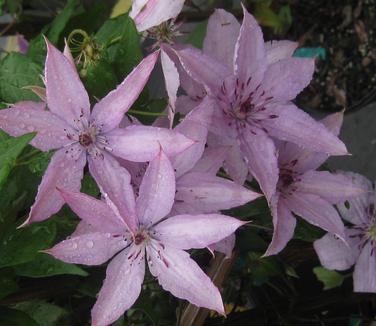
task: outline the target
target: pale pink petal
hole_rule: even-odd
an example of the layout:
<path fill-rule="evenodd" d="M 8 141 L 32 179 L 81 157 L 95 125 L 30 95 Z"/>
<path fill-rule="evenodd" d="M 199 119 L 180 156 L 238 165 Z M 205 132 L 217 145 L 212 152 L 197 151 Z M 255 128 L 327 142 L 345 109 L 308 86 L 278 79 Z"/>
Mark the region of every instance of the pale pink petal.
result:
<path fill-rule="evenodd" d="M 325 127 L 335 135 L 337 136 L 341 133 L 340 132 L 343 122 L 344 116 L 344 112 L 342 111 L 343 112 L 338 112 L 328 115 L 324 118 L 319 121 L 323 124 L 324 124 Z"/>
<path fill-rule="evenodd" d="M 156 237 L 164 244 L 176 248 L 181 249 L 204 248 L 225 238 L 234 233 L 238 228 L 246 223 L 246 222 L 227 216 L 219 214 L 202 214 L 198 215 L 178 215 L 167 219 L 161 222 L 152 229 L 156 232 Z"/>
<path fill-rule="evenodd" d="M 99 293 L 98 298 L 91 312 L 92 320 L 92 326 L 103 326 L 108 325 L 116 321 L 128 309 L 132 306 L 140 294 L 145 273 L 145 265 L 144 252 L 137 253 L 138 248 L 132 248 L 129 250 L 124 250 L 113 259 L 108 266 L 106 272 L 106 277 Z M 128 258 L 132 255 L 131 259 Z"/>
<path fill-rule="evenodd" d="M 71 234 L 70 238 L 76 237 L 90 233 L 94 233 L 97 232 L 96 228 L 95 228 L 90 224 L 82 220 L 78 223 L 78 224 L 76 228 L 72 234 Z"/>
<path fill-rule="evenodd" d="M 226 258 L 230 258 L 232 254 L 233 250 L 235 246 L 236 239 L 234 234 L 231 235 L 218 242 L 214 244 L 209 245 L 208 248 L 212 251 L 216 251 L 222 253 L 226 255 Z"/>
<path fill-rule="evenodd" d="M 232 145 L 229 149 L 223 165 L 224 169 L 237 184 L 243 185 L 249 173 L 249 169 L 247 164 L 245 160 L 244 161 L 244 156 L 240 149 L 239 145 Z"/>
<path fill-rule="evenodd" d="M 107 132 L 119 126 L 120 123 L 124 116 L 124 115 L 136 100 L 146 84 L 158 58 L 159 54 L 158 50 L 145 58 L 141 61 L 116 89 L 109 93 L 94 106 L 92 113 L 91 120 L 95 122 L 100 127 L 102 132 Z"/>
<path fill-rule="evenodd" d="M 276 200 L 273 199 L 271 207 L 273 218 L 273 225 L 274 227 L 272 240 L 264 256 L 268 256 L 278 254 L 287 244 L 293 237 L 296 224 L 296 219 L 293 215 L 290 210 L 285 204 L 282 198 Z"/>
<path fill-rule="evenodd" d="M 134 1 L 137 3 L 133 5 L 134 9 L 132 8 L 130 15 L 134 20 L 138 31 L 141 32 L 146 30 L 152 27 L 157 26 L 166 21 L 173 18 L 177 17 L 181 11 L 184 5 L 184 0 L 165 1 L 155 0 L 150 0 L 146 1 L 142 0 L 140 1 Z"/>
<path fill-rule="evenodd" d="M 376 258 L 375 249 L 372 242 L 368 242 L 363 249 L 356 263 L 353 275 L 354 283 L 354 292 L 376 293 Z"/>
<path fill-rule="evenodd" d="M 206 173 L 212 175 L 216 175 L 218 171 L 222 166 L 225 159 L 230 148 L 231 147 L 225 146 L 218 146 L 216 147 L 210 147 L 206 148 L 202 156 L 198 162 L 194 166 L 190 171 L 193 172 Z"/>
<path fill-rule="evenodd" d="M 266 56 L 263 35 L 260 27 L 254 17 L 248 13 L 245 7 L 243 5 L 243 12 L 244 16 L 239 35 L 235 48 L 234 65 L 234 73 L 239 78 L 240 82 L 249 85 L 249 89 L 254 89 L 261 83 L 266 67 Z"/>
<path fill-rule="evenodd" d="M 174 201 L 175 193 L 175 176 L 173 168 L 168 158 L 161 149 L 160 154 L 150 162 L 140 186 L 139 197 L 137 198 L 136 205 L 139 222 L 145 226 L 149 226 L 157 222 L 168 214 L 171 210 Z"/>
<path fill-rule="evenodd" d="M 291 57 L 298 46 L 298 44 L 299 43 L 286 40 L 278 41 L 275 40 L 266 42 L 265 41 L 266 58 L 268 66 L 269 65 L 279 61 L 279 60 L 286 59 Z"/>
<path fill-rule="evenodd" d="M 177 98 L 176 105 L 176 111 L 181 113 L 183 114 L 187 114 L 190 112 L 200 104 L 201 100 L 202 99 L 195 100 L 191 98 L 188 96 L 182 95 Z"/>
<path fill-rule="evenodd" d="M 107 261 L 118 252 L 127 246 L 127 242 L 120 236 L 117 237 L 113 236 L 109 233 L 96 232 L 94 233 L 89 233 L 74 237 L 67 238 L 66 240 L 60 242 L 52 248 L 45 251 L 47 253 L 64 262 L 85 265 L 100 265 Z"/>
<path fill-rule="evenodd" d="M 30 144 L 43 151 L 46 151 L 59 148 L 72 142 L 67 137 L 67 133 L 73 133 L 74 131 L 67 123 L 56 115 L 50 112 L 45 110 L 45 103 L 41 102 L 18 102 L 8 109 L 0 110 L 0 128 L 13 136 L 20 136 L 27 133 L 34 132 L 38 133 L 30 143 Z"/>
<path fill-rule="evenodd" d="M 265 133 L 258 129 L 256 134 L 249 132 L 243 134 L 240 139 L 241 143 L 240 147 L 246 159 L 249 170 L 254 177 L 255 177 L 268 200 L 270 200 L 275 192 L 279 174 L 277 156 L 276 150 L 273 141 Z"/>
<path fill-rule="evenodd" d="M 228 67 L 207 55 L 201 52 L 200 50 L 192 48 L 185 48 L 176 52 L 179 59 L 183 67 L 190 77 L 194 79 L 197 82 L 204 85 L 208 91 L 210 91 L 214 96 L 218 93 L 223 82 L 226 78 L 232 74 L 231 70 Z"/>
<path fill-rule="evenodd" d="M 184 299 L 197 306 L 214 310 L 221 314 L 224 314 L 224 309 L 222 299 L 219 291 L 209 278 L 194 261 L 190 258 L 189 254 L 181 250 L 166 247 L 157 253 L 154 249 L 147 247 L 149 267 L 151 274 L 159 279 L 157 280 L 164 290 L 171 292 L 176 298 Z"/>
<path fill-rule="evenodd" d="M 158 155 L 161 147 L 167 156 L 171 157 L 178 154 L 187 149 L 194 144 L 194 141 L 175 131 L 162 128 L 147 126 L 131 126 L 126 128 L 114 130 L 106 135 L 109 147 L 112 149 L 111 153 L 115 156 L 128 160 L 136 162 L 144 162 L 149 161 Z"/>
<path fill-rule="evenodd" d="M 356 261 L 359 255 L 359 251 L 357 246 L 351 246 L 347 245 L 340 239 L 332 234 L 328 233 L 326 235 L 313 243 L 314 248 L 319 258 L 321 265 L 330 270 L 345 270 L 350 268 Z"/>
<path fill-rule="evenodd" d="M 333 204 L 343 202 L 348 199 L 354 197 L 364 194 L 368 190 L 363 188 L 359 185 L 354 183 L 351 178 L 343 174 L 333 174 L 326 171 L 308 171 L 299 177 L 299 181 L 295 183 L 295 184 L 299 191 L 313 194 L 319 196 Z"/>
<path fill-rule="evenodd" d="M 193 168 L 193 167 L 202 155 L 205 147 L 208 130 L 207 127 L 211 121 L 211 116 L 213 108 L 213 101 L 207 96 L 200 104 L 200 105 L 188 114 L 183 121 L 176 126 L 175 131 L 176 131 L 195 141 L 196 143 L 186 150 L 171 158 L 171 162 L 176 172 L 176 178 L 182 175 Z"/>
<path fill-rule="evenodd" d="M 73 66 L 76 70 L 75 66 L 75 62 L 74 60 L 68 44 L 66 39 L 64 39 L 65 46 L 64 47 L 63 53 L 64 55 Z"/>
<path fill-rule="evenodd" d="M 189 204 L 190 210 L 186 212 L 190 214 L 195 213 L 205 213 L 216 212 L 220 210 L 224 210 L 243 205 L 260 197 L 261 195 L 229 180 L 204 173 L 190 172 L 177 179 L 176 192 L 175 200 L 177 205 L 181 203 Z"/>
<path fill-rule="evenodd" d="M 295 213 L 310 223 L 327 231 L 336 235 L 342 239 L 345 239 L 344 226 L 342 222 L 340 217 L 334 207 L 326 201 L 315 195 L 305 193 L 295 192 L 288 197 L 285 202 L 287 207 Z"/>
<path fill-rule="evenodd" d="M 210 17 L 208 22 L 206 35 L 203 46 L 203 51 L 214 58 L 232 68 L 233 66 L 234 51 L 240 28 L 240 24 L 234 16 L 228 12 L 222 9 L 216 9 Z"/>
<path fill-rule="evenodd" d="M 36 197 L 35 202 L 32 207 L 28 218 L 24 224 L 25 225 L 33 222 L 45 220 L 60 210 L 64 203 L 63 199 L 56 187 L 72 191 L 79 191 L 83 174 L 83 170 L 86 163 L 86 155 L 81 149 L 79 145 L 73 145 L 68 147 L 60 149 L 54 154 L 48 167 L 42 179 L 42 181 L 38 189 L 38 193 Z M 73 151 L 75 155 L 71 154 Z"/>
<path fill-rule="evenodd" d="M 135 206 L 135 199 L 131 182 L 131 177 L 128 171 L 120 165 L 118 161 L 112 156 L 103 151 L 102 155 L 97 156 L 91 155 L 88 159 L 90 172 L 96 181 L 101 191 L 104 198 L 107 203 L 117 215 L 118 217 L 122 219 L 130 230 L 133 231 L 137 228 L 137 222 Z"/>
<path fill-rule="evenodd" d="M 45 66 L 45 74 L 47 101 L 48 107 L 52 112 L 66 121 L 73 126 L 80 126 L 79 119 L 80 121 L 82 113 L 87 118 L 90 113 L 90 104 L 88 95 L 83 85 L 75 68 L 67 58 L 48 41 L 46 39 L 47 49 L 47 54 Z"/>
<path fill-rule="evenodd" d="M 113 234 L 123 234 L 127 230 L 124 221 L 103 201 L 99 200 L 80 192 L 73 192 L 62 189 L 58 189 L 63 198 L 72 210 L 75 213 L 83 220 L 91 225 L 99 232 L 109 232 Z"/>
<path fill-rule="evenodd" d="M 268 133 L 272 136 L 278 139 L 294 143 L 315 152 L 321 152 L 333 155 L 343 155 L 347 154 L 346 146 L 332 133 L 321 123 L 316 121 L 303 111 L 299 109 L 293 104 L 287 104 L 285 105 L 272 105 L 268 106 L 266 112 L 271 118 L 269 118 L 262 120 L 262 126 L 267 129 Z M 313 143 L 312 139 L 316 139 Z"/>
<path fill-rule="evenodd" d="M 294 99 L 310 82 L 313 76 L 315 63 L 314 59 L 296 58 L 288 58 L 276 62 L 268 67 L 265 73 L 262 83 L 262 87 L 265 92 L 275 100 L 284 101 L 288 101 Z"/>
<path fill-rule="evenodd" d="M 368 215 L 368 211 L 369 207 L 372 202 L 372 196 L 374 196 L 374 190 L 372 182 L 367 179 L 363 176 L 359 174 L 351 172 L 342 172 L 340 173 L 351 179 L 354 184 L 361 188 L 366 190 L 367 192 L 355 198 L 348 199 L 347 203 L 341 203 L 337 205 L 337 207 L 341 215 L 341 217 L 353 224 L 358 225 L 365 224 L 369 224 Z"/>

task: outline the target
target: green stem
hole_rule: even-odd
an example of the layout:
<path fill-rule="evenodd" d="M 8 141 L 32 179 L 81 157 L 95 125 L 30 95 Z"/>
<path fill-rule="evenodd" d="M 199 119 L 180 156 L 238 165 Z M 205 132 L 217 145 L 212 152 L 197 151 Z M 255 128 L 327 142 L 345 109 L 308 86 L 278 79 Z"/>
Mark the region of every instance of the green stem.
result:
<path fill-rule="evenodd" d="M 156 117 L 163 116 L 167 116 L 167 114 L 165 113 L 152 112 L 148 112 L 137 110 L 131 109 L 126 113 L 133 114 L 148 116 L 158 116 Z"/>

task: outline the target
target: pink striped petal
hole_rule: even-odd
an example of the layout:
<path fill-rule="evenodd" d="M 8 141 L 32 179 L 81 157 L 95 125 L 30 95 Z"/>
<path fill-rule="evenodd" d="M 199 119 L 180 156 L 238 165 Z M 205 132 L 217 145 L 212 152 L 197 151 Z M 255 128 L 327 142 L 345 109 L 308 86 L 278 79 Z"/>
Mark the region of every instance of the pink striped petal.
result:
<path fill-rule="evenodd" d="M 363 249 L 356 263 L 353 275 L 354 283 L 354 292 L 372 293 L 376 293 L 376 260 L 375 249 L 372 243 L 368 242 Z"/>
<path fill-rule="evenodd" d="M 210 147 L 206 148 L 201 158 L 194 166 L 189 172 L 193 172 L 206 173 L 210 175 L 216 175 L 218 171 L 222 166 L 225 159 L 230 148 L 226 146 L 219 146 L 217 147 Z"/>
<path fill-rule="evenodd" d="M 291 57 L 298 46 L 298 44 L 299 43 L 286 40 L 278 41 L 275 40 L 271 41 L 265 42 L 266 58 L 268 65 L 270 65 L 280 60 L 289 58 Z"/>

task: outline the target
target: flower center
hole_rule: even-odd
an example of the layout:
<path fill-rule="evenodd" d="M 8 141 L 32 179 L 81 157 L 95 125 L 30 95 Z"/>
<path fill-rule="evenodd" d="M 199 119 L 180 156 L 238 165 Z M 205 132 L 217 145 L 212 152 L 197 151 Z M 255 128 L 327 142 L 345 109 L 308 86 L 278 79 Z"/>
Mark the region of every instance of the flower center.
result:
<path fill-rule="evenodd" d="M 374 241 L 376 241 L 376 225 L 372 225 L 369 230 L 368 233 L 370 238 Z"/>
<path fill-rule="evenodd" d="M 295 182 L 300 180 L 299 179 L 297 173 L 289 169 L 281 168 L 280 170 L 278 183 L 277 185 L 277 189 L 280 193 L 284 194 L 288 194 L 290 195 L 294 192 L 295 192 L 296 188 L 294 185 Z"/>
<path fill-rule="evenodd" d="M 143 229 L 139 230 L 135 233 L 134 238 L 134 244 L 136 245 L 140 245 L 146 241 L 148 241 L 150 237 L 147 231 Z"/>
<path fill-rule="evenodd" d="M 87 147 L 88 147 L 95 142 L 95 138 L 93 139 L 89 133 L 81 133 L 79 136 L 79 142 L 82 146 Z"/>
<path fill-rule="evenodd" d="M 233 110 L 234 114 L 235 117 L 240 120 L 245 120 L 250 112 L 253 110 L 254 106 L 254 104 L 249 101 L 242 103 L 241 105 L 237 107 Z"/>

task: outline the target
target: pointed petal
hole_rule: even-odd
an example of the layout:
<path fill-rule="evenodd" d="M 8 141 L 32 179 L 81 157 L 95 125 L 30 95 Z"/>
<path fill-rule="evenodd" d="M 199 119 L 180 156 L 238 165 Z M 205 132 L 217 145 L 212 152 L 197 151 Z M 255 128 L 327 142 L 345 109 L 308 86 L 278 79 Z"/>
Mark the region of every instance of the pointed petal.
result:
<path fill-rule="evenodd" d="M 204 248 L 225 238 L 234 233 L 238 228 L 246 223 L 246 222 L 227 216 L 219 214 L 202 214 L 198 215 L 178 215 L 164 220 L 154 227 L 154 230 L 157 234 L 158 239 L 164 244 L 176 248 L 181 249 Z"/>
<path fill-rule="evenodd" d="M 269 246 L 264 256 L 276 255 L 277 254 L 284 249 L 287 244 L 293 237 L 296 224 L 296 219 L 288 208 L 285 204 L 281 198 L 276 202 L 274 202 L 271 206 L 272 213 L 273 217 L 273 225 L 274 227 L 272 241 Z"/>
<path fill-rule="evenodd" d="M 218 242 L 214 244 L 209 245 L 208 248 L 213 251 L 216 251 L 222 253 L 226 255 L 226 258 L 230 258 L 232 254 L 235 244 L 236 239 L 235 238 L 235 234 L 233 234 L 229 236 Z"/>
<path fill-rule="evenodd" d="M 201 101 L 200 99 L 196 100 L 193 99 L 188 96 L 184 95 L 182 95 L 177 98 L 176 107 L 177 112 L 179 112 L 186 115 L 199 105 Z"/>
<path fill-rule="evenodd" d="M 344 201 L 352 197 L 356 197 L 366 192 L 367 190 L 352 182 L 352 179 L 342 174 L 332 174 L 326 171 L 308 171 L 299 177 L 299 181 L 295 184 L 300 192 L 310 193 L 319 196 L 324 199 L 333 204 L 336 204 Z"/>
<path fill-rule="evenodd" d="M 271 105 L 267 107 L 267 114 L 275 116 L 277 117 L 275 118 L 266 119 L 262 120 L 262 126 L 266 128 L 270 134 L 272 136 L 278 139 L 291 142 L 316 152 L 321 152 L 333 155 L 343 155 L 347 154 L 346 148 L 342 141 L 341 141 L 322 124 L 316 121 L 312 118 L 309 115 L 292 104 L 285 105 Z M 316 139 L 313 143 L 312 139 Z"/>
<path fill-rule="evenodd" d="M 358 246 L 350 247 L 347 245 L 340 239 L 332 234 L 328 233 L 320 239 L 315 241 L 313 244 L 315 250 L 319 258 L 321 265 L 330 270 L 344 270 L 348 269 L 353 265 L 354 265 L 359 255 Z"/>
<path fill-rule="evenodd" d="M 235 48 L 234 67 L 234 73 L 239 79 L 241 83 L 247 84 L 248 79 L 251 77 L 250 83 L 248 83 L 251 89 L 255 89 L 261 82 L 266 68 L 266 57 L 263 37 L 261 29 L 254 17 L 248 13 L 243 5 L 243 12 L 244 16 L 239 35 Z"/>
<path fill-rule="evenodd" d="M 100 265 L 107 261 L 119 251 L 127 246 L 127 242 L 121 237 L 116 237 L 112 236 L 108 233 L 94 232 L 96 233 L 89 233 L 67 239 L 59 243 L 52 248 L 45 251 L 47 253 L 62 261 L 69 263 L 87 265 Z"/>
<path fill-rule="evenodd" d="M 344 175 L 352 180 L 353 184 L 361 188 L 366 190 L 367 192 L 355 198 L 348 199 L 348 206 L 343 203 L 338 204 L 337 207 L 341 215 L 341 217 L 355 225 L 367 224 L 369 223 L 368 216 L 368 211 L 369 207 L 373 201 L 371 196 L 374 196 L 374 190 L 372 182 L 367 179 L 363 176 L 359 174 L 351 172 L 340 172 Z"/>
<path fill-rule="evenodd" d="M 289 58 L 291 57 L 298 46 L 298 44 L 299 43 L 286 40 L 278 41 L 275 40 L 266 42 L 265 41 L 266 58 L 268 65 L 270 65 L 280 60 Z"/>
<path fill-rule="evenodd" d="M 191 208 L 186 213 L 192 214 L 195 213 L 207 213 L 216 212 L 220 210 L 224 210 L 243 205 L 260 197 L 261 195 L 231 181 L 216 176 L 203 173 L 191 172 L 177 179 L 176 192 L 175 200 L 177 205 L 182 202 L 189 205 L 187 206 Z"/>
<path fill-rule="evenodd" d="M 153 249 L 147 248 L 147 252 L 149 261 L 149 268 L 152 275 L 158 278 L 158 282 L 162 286 L 164 290 L 168 291 L 178 298 L 184 299 L 197 306 L 214 310 L 221 314 L 225 314 L 220 292 L 210 279 L 190 257 L 189 254 L 181 250 L 177 250 L 172 248 L 167 247 L 160 250 L 160 255 Z"/>
<path fill-rule="evenodd" d="M 344 112 L 342 111 L 343 112 L 338 112 L 331 114 L 320 120 L 321 123 L 330 131 L 335 135 L 337 136 L 341 133 L 340 132 L 343 122 L 344 116 Z"/>
<path fill-rule="evenodd" d="M 184 5 L 184 0 L 165 1 L 153 0 L 146 1 L 140 0 L 142 1 L 135 1 L 145 4 L 141 7 L 138 3 L 134 11 L 135 4 L 133 4 L 132 9 L 130 16 L 134 19 L 138 31 L 142 32 L 152 27 L 157 26 L 166 21 L 173 18 L 177 17 L 181 11 Z"/>
<path fill-rule="evenodd" d="M 20 102 L 13 105 L 12 108 L 0 110 L 0 128 L 13 136 L 20 136 L 27 133 L 33 132 L 37 132 L 36 137 L 29 143 L 42 151 L 46 151 L 59 148 L 72 142 L 67 137 L 67 133 L 74 133 L 74 130 L 63 120 L 53 113 L 44 110 L 45 106 L 45 103 L 39 102 Z"/>
<path fill-rule="evenodd" d="M 117 217 L 122 219 L 130 230 L 133 231 L 137 228 L 137 222 L 135 204 L 135 199 L 131 182 L 131 177 L 129 173 L 125 168 L 121 167 L 118 161 L 112 156 L 103 151 L 101 156 L 90 155 L 88 159 L 90 172 L 96 181 L 106 202 L 113 210 L 116 213 Z"/>
<path fill-rule="evenodd" d="M 354 292 L 376 293 L 376 255 L 374 251 L 374 248 L 371 242 L 368 242 L 363 249 L 356 263 L 353 275 L 354 283 Z"/>
<path fill-rule="evenodd" d="M 135 248 L 131 248 L 131 250 L 124 250 L 111 261 L 107 268 L 105 281 L 98 295 L 98 298 L 91 312 L 93 326 L 102 326 L 111 324 L 119 318 L 128 309 L 132 306 L 140 294 L 145 272 L 145 267 L 144 252 L 131 256 L 138 258 L 128 259 L 131 254 L 134 253 Z"/>
<path fill-rule="evenodd" d="M 97 232 L 96 228 L 95 228 L 90 224 L 82 220 L 78 223 L 78 224 L 76 228 L 72 234 L 71 234 L 70 238 L 76 237 L 90 233 L 94 233 Z"/>
<path fill-rule="evenodd" d="M 344 226 L 337 212 L 331 204 L 326 201 L 315 195 L 305 193 L 295 192 L 286 200 L 286 206 L 296 214 L 300 216 L 304 219 L 310 223 L 327 231 L 336 235 L 342 239 L 345 239 L 344 230 Z"/>
<path fill-rule="evenodd" d="M 64 47 L 63 53 L 64 55 L 73 66 L 76 70 L 75 66 L 75 62 L 74 60 L 68 44 L 66 39 L 64 39 L 65 46 Z"/>
<path fill-rule="evenodd" d="M 65 202 L 56 188 L 63 188 L 72 191 L 79 191 L 83 174 L 83 170 L 86 163 L 86 155 L 81 149 L 79 145 L 72 145 L 72 146 L 61 149 L 54 154 L 48 167 L 42 179 L 42 181 L 38 189 L 38 193 L 36 197 L 35 202 L 32 207 L 28 218 L 24 225 L 34 222 L 46 220 L 52 215 L 60 210 L 64 203 Z M 77 156 L 73 157 L 71 156 L 70 152 L 76 152 Z"/>
<path fill-rule="evenodd" d="M 243 153 L 246 158 L 248 167 L 251 174 L 255 177 L 268 200 L 270 200 L 275 192 L 279 174 L 276 150 L 273 141 L 265 133 L 258 129 L 256 135 L 249 132 L 243 134 L 240 139 L 241 143 L 240 147 Z"/>
<path fill-rule="evenodd" d="M 236 42 L 239 34 L 240 24 L 234 16 L 228 12 L 222 9 L 216 9 L 209 19 L 207 27 L 206 35 L 203 46 L 203 52 L 225 64 L 232 69 L 233 64 L 234 52 Z"/>
<path fill-rule="evenodd" d="M 114 211 L 103 201 L 99 200 L 80 192 L 73 192 L 62 189 L 59 189 L 59 191 L 65 201 L 73 211 L 75 213 L 83 220 L 93 226 L 98 232 L 109 232 L 113 234 L 123 234 L 126 230 L 126 225 L 122 219 L 114 213 Z"/>
<path fill-rule="evenodd" d="M 139 222 L 145 226 L 149 226 L 157 222 L 168 214 L 171 210 L 174 201 L 175 193 L 175 176 L 173 168 L 169 160 L 162 150 L 161 150 L 158 156 L 150 162 L 140 186 L 139 197 L 137 198 L 136 205 Z"/>
<path fill-rule="evenodd" d="M 116 89 L 109 93 L 94 106 L 92 113 L 91 120 L 101 127 L 101 131 L 105 133 L 119 126 L 120 123 L 124 116 L 124 115 L 136 100 L 143 89 L 148 80 L 158 58 L 160 52 L 156 51 L 145 58 L 141 61 Z"/>
<path fill-rule="evenodd" d="M 205 147 L 208 130 L 206 126 L 210 124 L 213 105 L 213 101 L 207 96 L 200 104 L 200 105 L 188 114 L 181 123 L 176 126 L 175 131 L 179 132 L 190 139 L 194 140 L 196 143 L 186 150 L 171 158 L 171 162 L 176 172 L 176 178 L 182 175 L 193 168 L 193 167 L 202 155 Z"/>
<path fill-rule="evenodd" d="M 46 39 L 47 49 L 47 54 L 45 66 L 45 74 L 47 101 L 48 107 L 52 112 L 60 117 L 73 126 L 80 125 L 79 122 L 82 113 L 87 119 L 90 113 L 90 104 L 88 95 L 80 79 L 76 70 L 69 60 Z"/>
<path fill-rule="evenodd" d="M 225 170 L 236 183 L 242 186 L 246 180 L 249 173 L 249 169 L 244 159 L 244 155 L 241 151 L 239 145 L 236 144 L 230 147 L 224 162 L 223 166 Z"/>
<path fill-rule="evenodd" d="M 210 147 L 206 148 L 201 158 L 194 166 L 190 171 L 193 172 L 206 173 L 210 175 L 216 175 L 218 171 L 222 166 L 227 154 L 230 147 L 224 146 L 219 146 L 217 147 Z"/>
<path fill-rule="evenodd" d="M 158 155 L 161 147 L 167 156 L 171 157 L 184 151 L 194 144 L 194 141 L 175 131 L 162 128 L 147 126 L 132 126 L 122 129 L 117 129 L 105 135 L 112 150 L 111 153 L 115 156 L 128 160 L 136 162 L 144 162 L 149 161 Z"/>
<path fill-rule="evenodd" d="M 192 48 L 185 48 L 176 52 L 178 57 L 183 67 L 188 74 L 192 78 L 197 82 L 204 85 L 209 92 L 213 95 L 216 95 L 219 91 L 222 84 L 225 79 L 232 74 L 231 70 L 222 63 L 196 49 Z"/>

